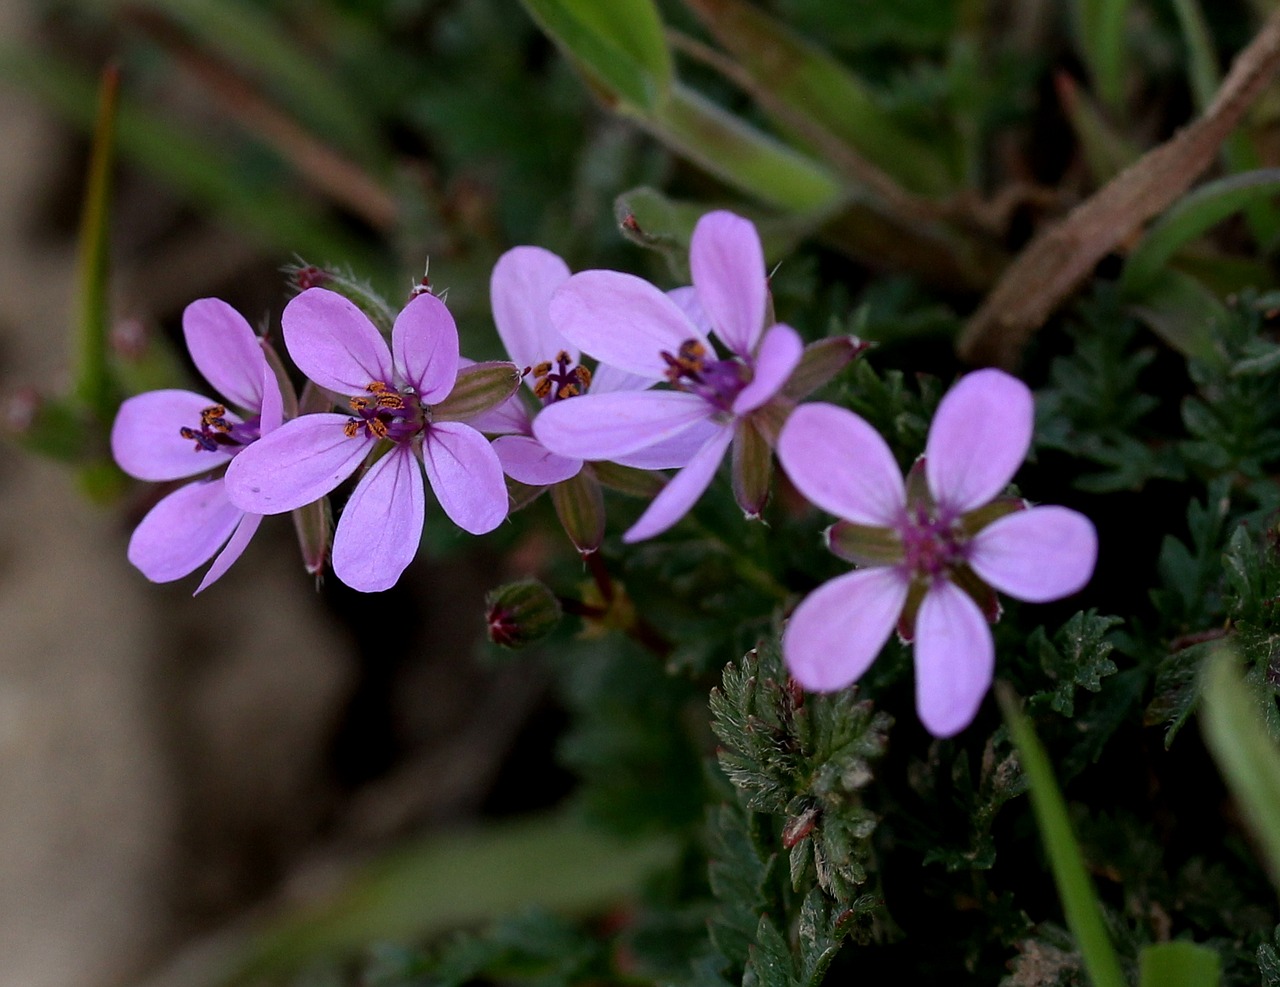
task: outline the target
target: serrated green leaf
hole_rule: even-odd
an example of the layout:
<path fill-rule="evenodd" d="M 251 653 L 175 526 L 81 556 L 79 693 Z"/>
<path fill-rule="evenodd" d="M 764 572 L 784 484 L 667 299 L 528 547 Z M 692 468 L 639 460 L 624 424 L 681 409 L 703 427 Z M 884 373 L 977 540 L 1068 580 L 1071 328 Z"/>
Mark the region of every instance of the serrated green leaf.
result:
<path fill-rule="evenodd" d="M 616 100 L 621 100 L 645 111 L 653 111 L 665 98 L 672 79 L 671 57 L 665 42 L 660 15 L 651 0 L 611 0 L 607 4 L 594 0 L 520 0 L 525 8 L 542 29 L 560 45 L 570 57 Z"/>

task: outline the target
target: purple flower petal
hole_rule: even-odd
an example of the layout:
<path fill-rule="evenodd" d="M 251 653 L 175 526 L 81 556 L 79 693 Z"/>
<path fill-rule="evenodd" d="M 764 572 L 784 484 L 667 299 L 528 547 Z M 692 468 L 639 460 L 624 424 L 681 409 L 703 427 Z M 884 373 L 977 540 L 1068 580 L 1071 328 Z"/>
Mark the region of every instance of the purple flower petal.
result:
<path fill-rule="evenodd" d="M 1041 506 L 1006 515 L 981 530 L 971 541 L 968 561 L 975 573 L 993 588 L 1023 601 L 1038 603 L 1059 599 L 1077 592 L 1087 583 L 1093 572 L 1097 553 L 1097 536 L 1092 522 L 1081 513 L 1059 506 Z"/>
<path fill-rule="evenodd" d="M 664 351 L 675 355 L 683 341 L 694 339 L 709 347 L 706 337 L 693 325 L 676 304 L 654 286 L 638 277 L 613 271 L 593 270 L 574 275 L 553 295 L 550 307 L 551 322 L 566 339 L 601 362 L 654 381 L 664 379 L 667 365 L 660 354 Z"/>
<path fill-rule="evenodd" d="M 345 415 L 324 413 L 304 415 L 285 424 L 248 447 L 233 459 L 226 472 L 228 495 L 241 509 L 260 514 L 276 514 L 286 512 L 316 501 L 331 491 L 356 469 L 376 442 L 365 431 L 350 439 L 342 430 L 349 420 Z"/>
<path fill-rule="evenodd" d="M 310 288 L 290 301 L 282 313 L 282 327 L 286 346 L 297 367 L 309 378 L 320 386 L 344 395 L 364 395 L 372 382 L 394 383 L 391 354 L 384 339 L 366 315 L 352 302 L 343 296 L 324 288 Z"/>
<path fill-rule="evenodd" d="M 901 572 L 893 568 L 869 568 L 848 573 L 823 584 L 800 603 L 787 623 L 782 639 L 784 659 L 791 676 L 805 688 L 813 691 L 828 692 L 843 688 L 858 680 L 876 659 L 893 629 L 905 603 L 909 584 Z"/>
<path fill-rule="evenodd" d="M 570 276 L 570 270 L 563 260 L 554 253 L 536 246 L 518 246 L 502 254 L 493 270 L 490 281 L 491 304 L 497 330 L 510 357 L 521 369 L 554 359 L 560 350 L 567 350 L 576 364 L 579 357 L 577 349 L 569 344 L 552 325 L 549 314 L 551 296 Z"/>
<path fill-rule="evenodd" d="M 506 474 L 519 482 L 533 486 L 545 486 L 564 481 L 576 475 L 582 469 L 582 460 L 560 456 L 548 450 L 532 437 L 517 435 L 508 435 L 497 438 L 492 445 Z"/>
<path fill-rule="evenodd" d="M 284 416 L 284 401 L 280 383 L 271 367 L 264 359 L 261 384 L 262 398 L 260 409 L 259 429 L 260 435 L 265 435 L 281 426 Z"/>
<path fill-rule="evenodd" d="M 611 460 L 619 465 L 645 470 L 680 469 L 687 465 L 696 453 L 725 428 L 723 424 L 710 420 L 703 420 L 687 428 L 671 438 L 624 455 L 615 457 Z"/>
<path fill-rule="evenodd" d="M 112 427 L 111 436 L 112 453 L 119 467 L 134 478 L 150 481 L 167 481 L 198 475 L 227 462 L 232 456 L 227 452 L 198 449 L 194 440 L 183 438 L 179 430 L 184 427 L 199 429 L 203 410 L 220 402 L 186 390 L 167 389 L 148 392 L 126 399 L 121 405 Z M 227 414 L 228 420 L 238 421 L 236 416 Z"/>
<path fill-rule="evenodd" d="M 532 421 L 528 408 L 518 391 L 496 407 L 468 419 L 467 424 L 478 431 L 494 435 L 511 434 L 531 435 Z"/>
<path fill-rule="evenodd" d="M 713 410 L 702 398 L 689 393 L 673 391 L 642 391 L 580 396 L 549 405 L 535 417 L 533 425 L 534 434 L 543 445 L 557 454 L 590 460 L 613 460 L 672 437 L 698 422 L 708 420 Z"/>
<path fill-rule="evenodd" d="M 210 558 L 231 536 L 244 514 L 230 502 L 221 479 L 192 482 L 169 494 L 152 507 L 134 531 L 128 547 L 128 560 L 153 582 L 168 582 L 186 576 Z"/>
<path fill-rule="evenodd" d="M 218 580 L 242 554 L 263 520 L 263 516 L 244 512 L 230 539 L 219 554 L 193 594 L 197 595 Z"/>
<path fill-rule="evenodd" d="M 994 666 L 994 645 L 986 619 L 970 596 L 950 582 L 940 579 L 926 593 L 917 617 L 915 631 L 916 698 L 918 715 L 930 733 L 938 737 L 952 737 L 972 721 L 992 682 Z"/>
<path fill-rule="evenodd" d="M 753 223 L 728 211 L 717 211 L 703 215 L 695 227 L 690 246 L 690 266 L 698 297 L 717 336 L 737 355 L 747 357 L 753 351 L 763 329 L 767 300 L 766 270 L 760 239 Z"/>
<path fill-rule="evenodd" d="M 655 382 L 652 378 L 630 373 L 601 362 L 596 368 L 592 375 L 589 391 L 595 394 L 642 390 L 652 387 Z"/>
<path fill-rule="evenodd" d="M 392 343 L 395 365 L 400 371 L 402 379 L 414 388 L 422 401 L 427 404 L 438 403 L 448 396 L 454 385 L 460 364 L 458 334 L 454 319 L 443 302 L 427 291 L 411 299 L 397 317 L 393 328 Z"/>
<path fill-rule="evenodd" d="M 1006 487 L 1027 454 L 1032 434 L 1034 407 L 1031 392 L 1021 381 L 1001 371 L 989 368 L 965 375 L 942 399 L 930 429 L 925 452 L 925 475 L 933 497 L 944 511 L 960 514 L 987 503 Z"/>
<path fill-rule="evenodd" d="M 346 585 L 361 592 L 378 592 L 392 587 L 418 552 L 425 516 L 425 494 L 421 469 L 411 448 L 406 444 L 399 444 L 372 465 L 350 496 L 339 520 L 334 538 L 332 560 L 335 575 Z"/>
<path fill-rule="evenodd" d="M 732 408 L 735 414 L 744 415 L 767 403 L 785 384 L 800 361 L 804 348 L 803 342 L 794 329 L 783 324 L 775 324 L 765 335 L 755 359 L 754 378 L 736 397 Z"/>
<path fill-rule="evenodd" d="M 243 316 L 227 303 L 217 298 L 204 298 L 190 303 L 183 312 L 182 325 L 187 347 L 195 366 L 216 391 L 238 407 L 259 411 L 262 403 L 262 372 L 266 364 L 259 339 Z"/>
<path fill-rule="evenodd" d="M 810 403 L 799 406 L 790 415 L 779 436 L 777 451 L 779 460 L 791 480 L 805 497 L 821 509 L 855 523 L 885 527 L 893 526 L 899 521 L 905 506 L 905 488 L 896 462 L 886 443 L 870 424 L 850 411 L 826 403 Z"/>
<path fill-rule="evenodd" d="M 698 297 L 697 290 L 692 285 L 688 285 L 669 290 L 665 293 L 684 313 L 693 325 L 697 327 L 704 336 L 709 336 L 713 330 L 710 320 Z"/>
<path fill-rule="evenodd" d="M 667 530 L 684 516 L 709 485 L 733 437 L 732 426 L 722 426 L 720 430 L 659 493 L 639 519 L 623 536 L 624 543 L 634 543 L 655 536 Z"/>
<path fill-rule="evenodd" d="M 496 528 L 507 516 L 509 500 L 500 462 L 490 443 L 478 432 L 465 423 L 441 422 L 432 425 L 424 435 L 422 453 L 426 473 L 432 489 L 446 514 L 460 527 L 472 534 L 482 534 Z"/>

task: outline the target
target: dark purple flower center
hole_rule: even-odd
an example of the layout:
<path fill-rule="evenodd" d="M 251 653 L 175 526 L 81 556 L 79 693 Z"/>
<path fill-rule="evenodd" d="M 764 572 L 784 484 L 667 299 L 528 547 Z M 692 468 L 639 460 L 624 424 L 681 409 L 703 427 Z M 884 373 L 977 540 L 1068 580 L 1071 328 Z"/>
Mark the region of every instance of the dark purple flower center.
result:
<path fill-rule="evenodd" d="M 750 380 L 750 371 L 739 359 L 720 360 L 702 343 L 693 338 L 682 343 L 675 356 L 664 350 L 660 354 L 667 364 L 666 378 L 675 388 L 697 394 L 721 411 L 731 411 L 735 399 Z"/>
<path fill-rule="evenodd" d="M 260 438 L 260 421 L 257 415 L 241 423 L 228 420 L 226 407 L 217 403 L 202 410 L 199 426 L 195 428 L 184 426 L 178 430 L 182 437 L 194 443 L 194 452 L 214 451 L 235 452 Z"/>
<path fill-rule="evenodd" d="M 958 525 L 950 520 L 939 520 L 925 505 L 916 505 L 908 508 L 899 530 L 903 547 L 903 563 L 912 575 L 930 581 L 951 573 L 966 562 L 967 539 Z"/>
<path fill-rule="evenodd" d="M 349 406 L 354 413 L 343 426 L 344 434 L 350 438 L 355 438 L 363 431 L 375 439 L 388 439 L 392 441 L 405 441 L 421 431 L 425 420 L 425 411 L 419 399 L 411 392 L 399 392 L 391 385 L 382 381 L 373 381 L 365 387 L 370 397 L 350 397 Z"/>
<path fill-rule="evenodd" d="M 531 371 L 535 381 L 533 389 L 536 396 L 546 405 L 583 394 L 588 390 L 591 380 L 591 372 L 583 365 L 573 366 L 573 360 L 567 351 L 561 350 L 553 361 L 544 361 L 533 367 Z"/>

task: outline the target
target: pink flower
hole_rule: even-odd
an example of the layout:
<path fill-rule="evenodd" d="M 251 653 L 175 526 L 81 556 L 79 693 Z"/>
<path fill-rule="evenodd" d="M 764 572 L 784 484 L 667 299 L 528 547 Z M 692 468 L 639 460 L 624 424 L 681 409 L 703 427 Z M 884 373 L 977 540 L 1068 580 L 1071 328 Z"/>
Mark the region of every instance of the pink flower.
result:
<path fill-rule="evenodd" d="M 445 513 L 464 530 L 477 535 L 494 529 L 507 515 L 508 498 L 497 456 L 480 432 L 458 419 L 471 417 L 473 412 L 452 416 L 439 407 L 455 389 L 460 363 L 457 328 L 441 300 L 425 292 L 411 299 L 394 322 L 391 349 L 369 319 L 350 300 L 325 288 L 310 288 L 293 299 L 282 314 L 285 343 L 296 365 L 320 387 L 349 397 L 350 412 L 307 414 L 290 422 L 234 461 L 226 476 L 229 495 L 243 509 L 270 515 L 287 511 L 321 499 L 356 470 L 381 443 L 386 452 L 371 465 L 348 499 L 335 532 L 332 561 L 336 575 L 350 587 L 370 593 L 393 585 L 417 552 L 426 512 L 422 468 Z"/>
<path fill-rule="evenodd" d="M 282 423 L 282 395 L 258 339 L 245 319 L 224 301 L 208 297 L 189 304 L 183 313 L 183 332 L 191 357 L 198 370 L 228 402 L 245 411 L 243 416 L 231 412 L 221 402 L 190 391 L 171 389 L 144 393 L 123 401 L 112 426 L 111 441 L 113 456 L 127 474 L 147 481 L 172 481 L 217 471 Z M 261 514 L 246 511 L 229 501 L 222 474 L 185 484 L 156 503 L 133 532 L 127 558 L 152 582 L 166 582 L 182 578 L 219 553 L 197 588 L 197 594 L 222 576 L 242 553 L 262 520 Z"/>
<path fill-rule="evenodd" d="M 567 340 L 603 362 L 649 382 L 669 381 L 673 389 L 596 393 L 545 408 L 533 423 L 534 436 L 549 450 L 563 456 L 616 461 L 679 436 L 704 435 L 692 456 L 623 538 L 630 543 L 655 536 L 677 522 L 707 488 L 731 443 L 740 443 L 734 462 L 750 464 L 750 471 L 735 477 L 735 492 L 744 511 L 753 516 L 762 508 L 768 486 L 768 408 L 800 361 L 804 345 L 794 330 L 778 323 L 767 329 L 768 289 L 761 242 L 752 223 L 727 211 L 703 215 L 693 233 L 690 256 L 695 296 L 686 292 L 672 298 L 638 277 L 611 271 L 587 271 L 571 277 L 551 298 L 551 320 Z M 708 339 L 708 326 L 730 354 L 721 359 Z"/>
<path fill-rule="evenodd" d="M 1025 457 L 1031 439 L 1034 409 L 1030 392 L 1020 381 L 996 369 L 965 375 L 942 400 L 930 430 L 924 455 L 905 485 L 889 447 L 867 422 L 845 409 L 818 403 L 798 407 L 780 432 L 778 458 L 798 489 L 814 504 L 842 519 L 828 530 L 828 546 L 841 557 L 865 566 L 820 586 L 796 607 L 783 635 L 783 653 L 790 672 L 803 687 L 831 692 L 857 680 L 875 659 L 897 623 L 904 639 L 915 639 L 917 713 L 931 733 L 944 738 L 970 724 L 993 679 L 994 647 L 987 620 L 999 614 L 992 589 L 1029 602 L 1047 602 L 1081 590 L 1093 572 L 1097 549 L 1095 528 L 1085 516 L 1060 506 L 1030 507 L 1012 498 L 998 498 Z"/>

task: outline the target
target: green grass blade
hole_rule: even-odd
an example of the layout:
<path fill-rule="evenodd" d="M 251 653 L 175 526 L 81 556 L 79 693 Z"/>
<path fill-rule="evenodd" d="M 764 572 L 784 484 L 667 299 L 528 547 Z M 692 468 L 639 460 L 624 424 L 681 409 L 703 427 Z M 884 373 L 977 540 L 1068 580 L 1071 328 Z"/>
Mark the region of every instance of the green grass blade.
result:
<path fill-rule="evenodd" d="M 1075 22 L 1082 56 L 1089 69 L 1095 91 L 1105 107 L 1118 116 L 1123 109 L 1125 73 L 1124 59 L 1125 51 L 1124 26 L 1129 4 L 1127 0 L 1076 0 L 1074 7 Z"/>
<path fill-rule="evenodd" d="M 652 0 L 610 0 L 606 4 L 595 0 L 520 0 L 524 7 L 543 31 L 560 45 L 571 58 L 614 98 L 646 110 L 653 110 L 664 96 L 672 80 L 671 57 L 664 38 L 661 19 Z"/>
<path fill-rule="evenodd" d="M 675 840 L 663 836 L 623 841 L 606 835 L 564 812 L 452 834 L 436 834 L 370 863 L 327 901 L 283 918 L 253 939 L 223 978 L 226 983 L 255 983 L 291 972 L 319 960 L 331 961 L 357 955 L 372 942 L 418 943 L 438 934 L 532 906 L 573 913 L 589 913 L 609 908 L 635 894 L 650 874 L 673 863 L 679 851 Z"/>
<path fill-rule="evenodd" d="M 1249 688 L 1236 668 L 1237 663 L 1230 649 L 1222 648 L 1207 660 L 1203 673 L 1201 724 L 1207 745 L 1257 844 L 1273 884 L 1280 890 L 1280 776 L 1280 752 L 1270 738 L 1258 708 L 1259 697 Z M 1261 701 L 1275 703 L 1274 696 L 1266 695 Z"/>
<path fill-rule="evenodd" d="M 1219 955 L 1213 949 L 1182 940 L 1149 945 L 1142 950 L 1139 957 L 1139 987 L 1217 987 L 1221 975 Z"/>
<path fill-rule="evenodd" d="M 1269 202 L 1280 193 L 1280 168 L 1256 170 L 1206 183 L 1185 196 L 1171 207 L 1150 229 L 1129 258 L 1122 277 L 1122 290 L 1127 297 L 1136 298 L 1146 293 L 1160 272 L 1179 249 L 1225 219 L 1256 202 Z"/>
<path fill-rule="evenodd" d="M 1078 945 L 1094 987 L 1127 987 L 1127 982 L 1105 927 L 1101 910 L 1079 846 L 1071 829 L 1065 801 L 1057 785 L 1046 753 L 1012 691 L 1001 684 L 996 687 L 1000 705 L 1029 781 L 1031 801 L 1068 925 Z"/>
<path fill-rule="evenodd" d="M 102 75 L 85 192 L 79 226 L 77 268 L 76 344 L 74 359 L 74 395 L 84 408 L 101 422 L 112 419 L 116 397 L 108 356 L 108 343 L 110 327 L 109 294 L 109 242 L 111 177 L 114 158 L 120 71 L 114 66 L 107 66 Z"/>

